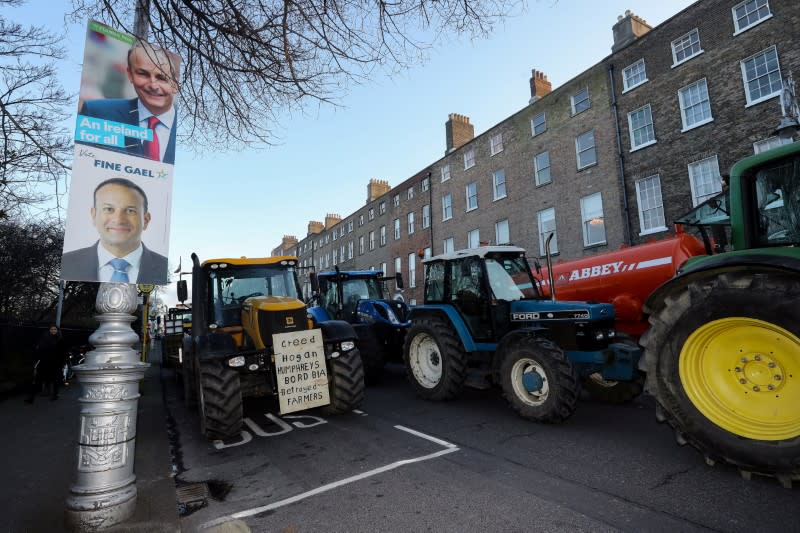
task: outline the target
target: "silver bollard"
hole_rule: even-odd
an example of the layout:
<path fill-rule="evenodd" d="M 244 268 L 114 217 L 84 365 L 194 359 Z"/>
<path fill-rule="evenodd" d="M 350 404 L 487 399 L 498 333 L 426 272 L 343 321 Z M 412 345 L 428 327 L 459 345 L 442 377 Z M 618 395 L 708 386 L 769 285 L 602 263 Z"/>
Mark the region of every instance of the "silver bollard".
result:
<path fill-rule="evenodd" d="M 139 361 L 137 351 L 131 347 L 138 341 L 138 336 L 131 327 L 137 305 L 137 288 L 135 284 L 115 283 L 101 283 L 96 300 L 97 318 L 101 325 L 88 339 L 95 349 L 87 354 L 85 362 L 75 368 L 81 388 L 80 432 L 78 446 L 77 478 L 66 501 L 65 524 L 70 530 L 89 531 L 104 529 L 124 521 L 131 517 L 135 510 L 137 493 L 134 471 L 134 458 L 139 387 L 139 382 L 150 365 Z"/>

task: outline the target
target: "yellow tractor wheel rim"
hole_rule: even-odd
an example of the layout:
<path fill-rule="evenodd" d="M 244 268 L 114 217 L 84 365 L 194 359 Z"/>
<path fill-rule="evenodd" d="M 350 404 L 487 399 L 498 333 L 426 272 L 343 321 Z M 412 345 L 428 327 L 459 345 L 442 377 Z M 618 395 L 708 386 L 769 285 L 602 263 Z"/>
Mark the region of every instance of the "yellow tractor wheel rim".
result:
<path fill-rule="evenodd" d="M 682 386 L 694 406 L 713 423 L 725 430 L 745 438 L 768 441 L 791 439 L 800 435 L 800 338 L 785 329 L 774 324 L 746 317 L 732 317 L 714 321 L 704 325 L 690 335 L 682 348 L 679 359 L 679 373 Z"/>

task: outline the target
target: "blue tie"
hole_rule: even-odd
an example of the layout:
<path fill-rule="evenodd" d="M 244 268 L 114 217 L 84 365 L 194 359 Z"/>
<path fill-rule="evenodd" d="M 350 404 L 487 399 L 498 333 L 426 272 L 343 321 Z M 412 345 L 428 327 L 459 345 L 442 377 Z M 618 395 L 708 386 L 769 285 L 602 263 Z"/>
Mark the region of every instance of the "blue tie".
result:
<path fill-rule="evenodd" d="M 126 260 L 119 258 L 115 258 L 108 262 L 115 269 L 110 280 L 112 282 L 130 283 L 128 278 L 127 269 L 130 265 Z"/>

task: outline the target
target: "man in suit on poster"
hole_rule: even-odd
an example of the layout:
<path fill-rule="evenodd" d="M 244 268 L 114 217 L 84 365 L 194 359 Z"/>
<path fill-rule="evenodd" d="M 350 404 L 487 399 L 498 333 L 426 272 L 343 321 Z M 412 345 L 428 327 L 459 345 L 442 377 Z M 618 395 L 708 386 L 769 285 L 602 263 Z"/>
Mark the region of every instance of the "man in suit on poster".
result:
<path fill-rule="evenodd" d="M 93 223 L 99 234 L 99 240 L 91 246 L 65 253 L 62 258 L 62 280 L 113 282 L 167 284 L 167 258 L 145 247 L 141 240 L 142 233 L 148 226 L 151 219 L 146 194 L 138 185 L 125 178 L 111 178 L 100 183 L 94 190 L 94 202 L 90 212 Z"/>
<path fill-rule="evenodd" d="M 177 59 L 163 49 L 139 41 L 128 51 L 127 66 L 127 76 L 138 96 L 132 99 L 101 99 L 85 101 L 78 114 L 142 127 L 153 130 L 153 140 L 142 140 L 132 137 L 125 137 L 124 151 L 130 154 L 174 165 L 177 122 L 173 100 L 178 91 L 179 65 Z"/>

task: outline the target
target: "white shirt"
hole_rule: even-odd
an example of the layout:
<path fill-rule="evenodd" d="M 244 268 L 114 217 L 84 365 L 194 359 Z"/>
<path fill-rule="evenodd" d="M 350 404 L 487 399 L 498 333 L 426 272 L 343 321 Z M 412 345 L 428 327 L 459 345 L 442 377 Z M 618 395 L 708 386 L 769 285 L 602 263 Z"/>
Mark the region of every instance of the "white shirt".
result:
<path fill-rule="evenodd" d="M 100 242 L 97 247 L 98 263 L 98 281 L 103 282 L 110 282 L 112 276 L 114 272 L 114 268 L 108 263 L 117 257 L 106 250 Z M 138 278 L 140 263 L 143 252 L 143 245 L 140 243 L 136 250 L 121 258 L 129 263 L 130 266 L 127 269 L 129 283 L 135 283 Z"/>
<path fill-rule="evenodd" d="M 159 157 L 162 162 L 169 142 L 172 126 L 173 128 L 176 114 L 175 107 L 171 106 L 169 110 L 164 113 L 159 115 L 154 115 L 142 104 L 141 99 L 137 98 L 138 114 L 140 121 L 140 126 L 144 128 L 148 128 L 148 119 L 152 116 L 156 116 L 160 121 L 155 130 L 156 135 L 158 136 L 160 153 Z"/>

